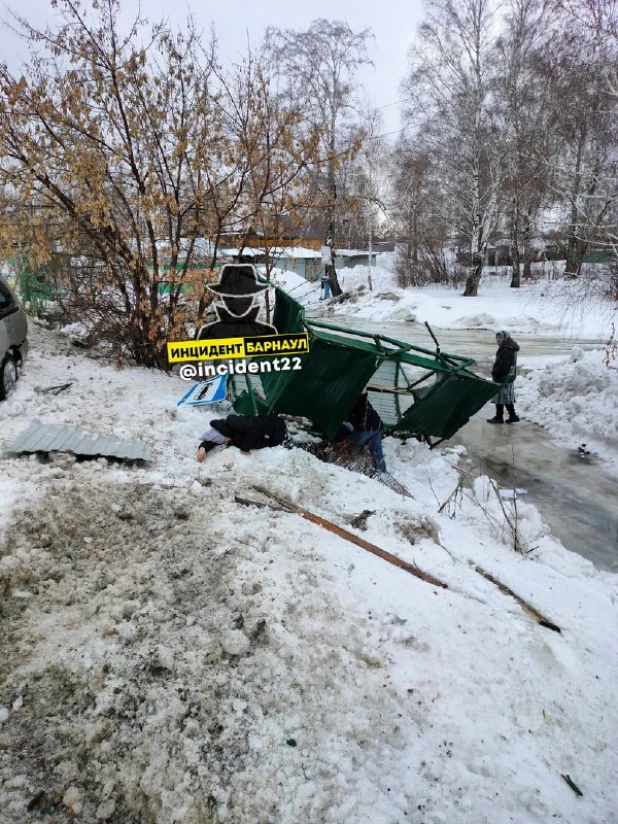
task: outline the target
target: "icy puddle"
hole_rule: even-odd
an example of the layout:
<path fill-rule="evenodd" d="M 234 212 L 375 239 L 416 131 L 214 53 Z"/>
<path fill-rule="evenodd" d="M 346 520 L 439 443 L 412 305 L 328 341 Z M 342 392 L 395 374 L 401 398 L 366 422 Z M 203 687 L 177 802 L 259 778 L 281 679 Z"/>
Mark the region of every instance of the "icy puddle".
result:
<path fill-rule="evenodd" d="M 493 363 L 496 350 L 494 330 L 445 330 L 433 329 L 443 351 L 475 358 L 479 367 Z M 363 318 L 324 317 L 320 320 L 336 325 L 345 326 L 361 331 L 379 334 L 414 344 L 435 351 L 435 344 L 423 323 L 388 322 L 376 323 Z M 548 356 L 564 356 L 569 354 L 575 344 L 585 350 L 596 349 L 605 344 L 605 340 L 597 339 L 559 337 L 551 338 L 536 335 L 514 334 L 515 339 L 521 344 L 521 358 Z"/>
<path fill-rule="evenodd" d="M 554 535 L 569 549 L 592 561 L 600 569 L 618 572 L 618 481 L 607 475 L 594 457 L 582 458 L 575 451 L 553 443 L 548 432 L 541 427 L 522 420 L 517 426 L 489 426 L 485 420 L 494 414 L 494 407 L 489 404 L 444 446 L 459 444 L 465 446 L 468 452 L 463 464 L 469 468 L 481 466 L 483 472 L 493 478 L 500 486 L 524 488 L 527 492 L 525 499 L 536 506 Z M 476 371 L 488 375 L 496 350 L 492 332 L 469 330 L 434 330 L 443 350 L 471 356 L 477 360 Z M 337 318 L 334 323 L 348 326 L 364 331 L 378 333 L 431 349 L 435 346 L 423 324 L 393 323 L 376 324 L 366 320 Z M 550 339 L 529 335 L 516 335 L 522 349 L 521 362 L 530 357 L 567 356 L 575 344 L 586 350 L 600 347 L 601 341 L 562 338 Z"/>
<path fill-rule="evenodd" d="M 514 426 L 492 426 L 486 423 L 488 412 L 493 414 L 493 407 L 488 406 L 472 419 L 448 444 L 463 444 L 468 451 L 462 465 L 470 467 L 478 467 L 503 487 L 522 488 L 528 492 L 523 498 L 538 508 L 551 531 L 567 548 L 580 554 L 594 563 L 597 568 L 617 572 L 618 568 L 618 481 L 606 475 L 594 457 L 581 457 L 577 452 L 552 443 L 546 430 L 539 426 L 523 421 Z"/>

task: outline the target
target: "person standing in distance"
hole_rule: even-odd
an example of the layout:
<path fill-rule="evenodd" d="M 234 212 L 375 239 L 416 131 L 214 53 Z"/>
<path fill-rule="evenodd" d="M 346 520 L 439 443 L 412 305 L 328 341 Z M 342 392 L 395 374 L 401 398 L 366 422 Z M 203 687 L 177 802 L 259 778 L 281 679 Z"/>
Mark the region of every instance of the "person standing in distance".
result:
<path fill-rule="evenodd" d="M 520 348 L 507 331 L 503 330 L 496 333 L 496 341 L 498 348 L 492 371 L 492 380 L 502 385 L 492 401 L 496 406 L 496 415 L 486 422 L 493 424 L 504 424 L 504 407 L 510 415 L 505 423 L 509 424 L 518 423 L 520 419 L 516 414 L 514 405 L 515 401 L 514 382 L 516 378 L 517 354 Z"/>

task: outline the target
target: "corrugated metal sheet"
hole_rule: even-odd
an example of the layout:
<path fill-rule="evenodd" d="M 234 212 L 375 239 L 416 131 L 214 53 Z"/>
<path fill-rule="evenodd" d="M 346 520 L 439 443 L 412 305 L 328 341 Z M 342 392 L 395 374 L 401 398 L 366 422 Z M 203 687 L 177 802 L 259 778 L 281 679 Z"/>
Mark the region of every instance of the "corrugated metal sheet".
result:
<path fill-rule="evenodd" d="M 275 309 L 273 317 L 273 324 L 280 333 L 305 332 L 303 321 L 304 313 L 303 307 L 296 301 L 280 289 L 278 289 L 276 295 L 276 300 Z"/>
<path fill-rule="evenodd" d="M 362 390 L 376 370 L 379 360 L 374 353 L 350 348 L 340 343 L 333 343 L 317 337 L 311 340 L 309 353 L 302 356 L 302 370 L 262 375 L 262 382 L 271 408 L 284 414 L 309 418 L 330 438 L 334 438 L 340 425 L 354 405 Z"/>
<path fill-rule="evenodd" d="M 371 379 L 370 384 L 377 390 L 369 389 L 368 396 L 371 404 L 387 427 L 394 427 L 399 421 L 401 416 L 399 402 L 399 397 L 397 393 L 399 364 L 393 360 L 387 360 L 382 363 Z M 383 391 L 377 391 L 378 386 Z"/>
<path fill-rule="evenodd" d="M 44 424 L 34 418 L 27 429 L 5 450 L 10 454 L 63 451 L 86 457 L 112 457 L 121 459 L 151 461 L 152 457 L 150 448 L 142 443 L 129 441 L 110 436 L 86 432 L 62 425 Z"/>

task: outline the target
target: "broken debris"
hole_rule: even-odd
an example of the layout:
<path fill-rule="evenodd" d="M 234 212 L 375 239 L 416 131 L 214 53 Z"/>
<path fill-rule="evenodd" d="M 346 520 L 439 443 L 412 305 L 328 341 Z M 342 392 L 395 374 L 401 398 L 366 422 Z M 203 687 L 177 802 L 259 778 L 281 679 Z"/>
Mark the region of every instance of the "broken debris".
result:
<path fill-rule="evenodd" d="M 45 424 L 34 418 L 26 430 L 13 443 L 8 446 L 6 452 L 10 454 L 21 454 L 63 452 L 69 452 L 81 457 L 110 457 L 118 459 L 148 461 L 152 460 L 150 448 L 144 444 L 116 438 L 112 436 L 86 432 L 62 425 Z"/>

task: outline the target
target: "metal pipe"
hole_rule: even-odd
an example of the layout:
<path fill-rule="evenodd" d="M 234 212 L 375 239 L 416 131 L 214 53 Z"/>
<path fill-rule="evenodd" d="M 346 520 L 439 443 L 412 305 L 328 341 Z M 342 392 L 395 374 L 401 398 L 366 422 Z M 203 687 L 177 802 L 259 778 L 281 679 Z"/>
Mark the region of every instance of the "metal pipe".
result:
<path fill-rule="evenodd" d="M 473 364 L 474 360 L 461 356 L 448 353 L 440 353 L 437 357 L 435 351 L 418 345 L 396 340 L 389 337 L 375 333 L 365 332 L 321 321 L 310 319 L 306 319 L 305 323 L 308 327 L 313 326 L 364 338 L 369 338 L 375 341 L 377 339 L 389 343 L 402 351 L 414 351 L 429 355 L 433 358 L 443 361 L 448 358 L 459 362 L 462 361 Z"/>

